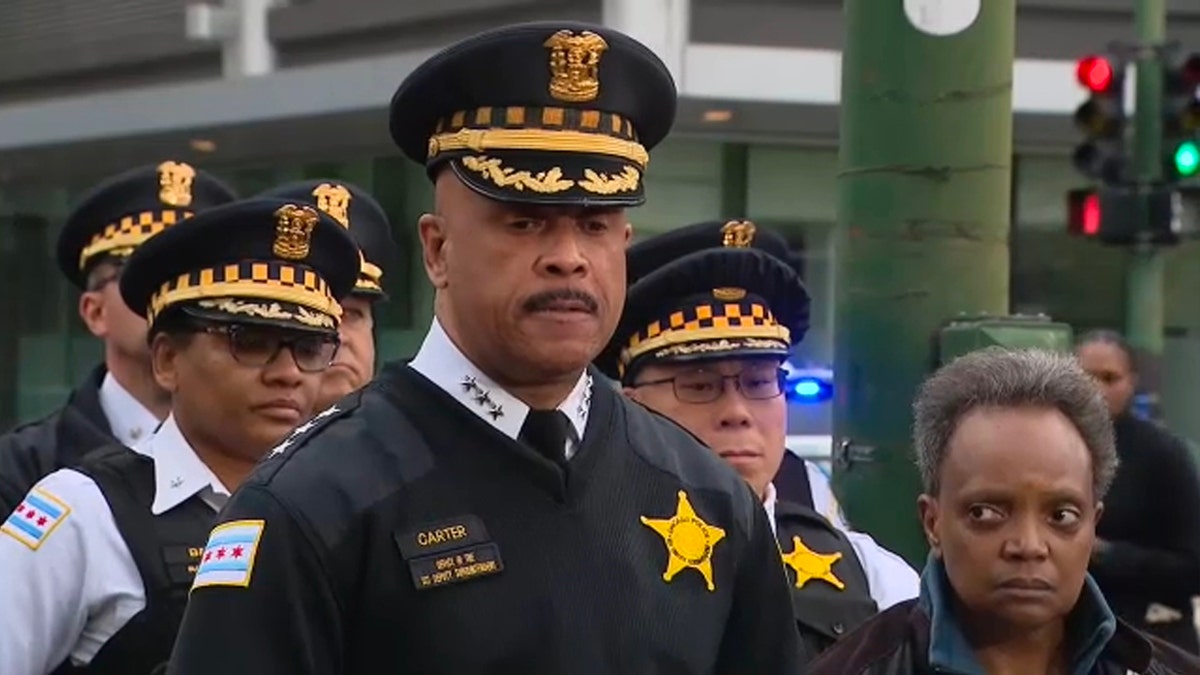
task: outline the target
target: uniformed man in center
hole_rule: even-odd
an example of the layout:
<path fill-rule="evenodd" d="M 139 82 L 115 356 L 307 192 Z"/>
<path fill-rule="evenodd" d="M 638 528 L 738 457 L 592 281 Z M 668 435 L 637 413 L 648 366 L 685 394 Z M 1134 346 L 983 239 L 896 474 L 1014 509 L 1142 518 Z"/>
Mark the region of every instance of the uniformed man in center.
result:
<path fill-rule="evenodd" d="M 352 293 L 341 301 L 343 311 L 339 327 L 340 346 L 333 364 L 323 374 L 317 410 L 325 410 L 346 395 L 364 386 L 374 376 L 376 368 L 375 322 L 377 306 L 387 300 L 383 279 L 392 277 L 390 270 L 399 263 L 388 217 L 381 205 L 365 189 L 348 182 L 327 178 L 304 180 L 281 185 L 261 193 L 260 197 L 292 200 L 309 204 L 327 213 L 348 229 L 360 248 L 360 272 Z"/>
<path fill-rule="evenodd" d="M 638 243 L 628 253 L 631 284 L 622 320 L 598 364 L 606 374 L 620 381 L 627 395 L 684 426 L 739 472 L 759 497 L 774 527 L 789 577 L 797 625 L 810 659 L 882 608 L 916 596 L 919 578 L 903 559 L 878 545 L 868 534 L 845 532 L 809 505 L 778 499 L 773 481 L 785 452 L 787 409 L 783 363 L 808 330 L 810 299 L 801 277 L 788 261 L 788 246 L 784 238 L 747 220 L 705 222 L 679 228 Z"/>
<path fill-rule="evenodd" d="M 418 221 L 425 269 L 435 289 L 435 322 L 411 364 L 390 364 L 373 382 L 288 439 L 231 498 L 210 538 L 208 552 L 244 541 L 253 564 L 235 568 L 201 564 L 168 672 L 178 675 L 454 674 L 777 674 L 798 672 L 799 650 L 785 575 L 764 509 L 739 477 L 679 426 L 628 401 L 588 367 L 611 336 L 624 302 L 625 251 L 632 232 L 624 209 L 641 204 L 648 151 L 668 134 L 677 95 L 669 72 L 649 49 L 618 31 L 586 24 L 551 22 L 504 27 L 468 39 L 432 57 L 408 76 L 392 100 L 390 130 L 405 154 L 426 166 L 435 184 L 435 209 Z"/>

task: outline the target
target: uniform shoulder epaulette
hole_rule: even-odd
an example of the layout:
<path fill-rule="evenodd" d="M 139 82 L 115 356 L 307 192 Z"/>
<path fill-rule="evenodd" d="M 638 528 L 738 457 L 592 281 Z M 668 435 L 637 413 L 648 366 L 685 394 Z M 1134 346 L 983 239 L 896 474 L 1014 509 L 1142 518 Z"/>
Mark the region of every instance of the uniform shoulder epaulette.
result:
<path fill-rule="evenodd" d="M 268 459 L 276 458 L 303 444 L 309 439 L 316 435 L 331 422 L 348 414 L 358 408 L 361 396 L 360 390 L 315 415 L 310 419 L 296 428 L 267 454 Z"/>

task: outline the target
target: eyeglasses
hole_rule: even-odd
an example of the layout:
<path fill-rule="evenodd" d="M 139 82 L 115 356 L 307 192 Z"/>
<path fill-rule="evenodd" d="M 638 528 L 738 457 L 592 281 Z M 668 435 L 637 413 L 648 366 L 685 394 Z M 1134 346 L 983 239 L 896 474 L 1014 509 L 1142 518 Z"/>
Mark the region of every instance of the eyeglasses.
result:
<path fill-rule="evenodd" d="M 766 400 L 781 396 L 784 390 L 785 373 L 783 369 L 747 368 L 733 375 L 723 375 L 714 371 L 698 370 L 682 373 L 671 378 L 637 383 L 633 386 L 638 387 L 671 384 L 676 398 L 682 403 L 709 403 L 717 400 L 724 394 L 726 381 L 733 381 L 735 388 L 748 400 Z"/>
<path fill-rule="evenodd" d="M 238 325 L 225 326 L 205 326 L 201 330 L 206 333 L 225 336 L 232 356 L 239 364 L 251 367 L 264 367 L 273 362 L 285 348 L 289 350 L 299 370 L 306 373 L 322 372 L 331 365 L 340 346 L 338 336 L 318 334 L 285 337 L 279 333 Z"/>

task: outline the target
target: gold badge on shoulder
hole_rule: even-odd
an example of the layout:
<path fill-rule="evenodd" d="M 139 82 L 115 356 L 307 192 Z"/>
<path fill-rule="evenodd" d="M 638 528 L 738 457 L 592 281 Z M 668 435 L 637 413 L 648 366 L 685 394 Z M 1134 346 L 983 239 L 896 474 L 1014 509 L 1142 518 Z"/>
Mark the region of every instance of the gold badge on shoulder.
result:
<path fill-rule="evenodd" d="M 799 536 L 793 536 L 793 552 L 782 555 L 783 562 L 796 573 L 795 588 L 803 588 L 806 583 L 813 579 L 819 579 L 827 582 L 840 590 L 845 590 L 845 584 L 832 572 L 832 566 L 842 558 L 842 553 L 823 554 L 817 553 L 808 548 Z"/>
<path fill-rule="evenodd" d="M 682 569 L 695 568 L 703 577 L 710 592 L 715 590 L 712 567 L 712 557 L 715 546 L 725 537 L 724 529 L 710 525 L 698 516 L 689 501 L 686 492 L 681 490 L 678 494 L 677 508 L 673 517 L 665 519 L 652 519 L 642 515 L 641 522 L 661 536 L 667 548 L 669 556 L 663 580 L 669 583 Z"/>

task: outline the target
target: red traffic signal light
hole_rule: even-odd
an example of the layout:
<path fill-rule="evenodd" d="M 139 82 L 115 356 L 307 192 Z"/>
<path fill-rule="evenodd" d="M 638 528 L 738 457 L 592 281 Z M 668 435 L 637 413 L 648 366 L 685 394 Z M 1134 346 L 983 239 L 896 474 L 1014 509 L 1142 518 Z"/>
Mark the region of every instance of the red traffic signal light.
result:
<path fill-rule="evenodd" d="M 1108 93 L 1113 85 L 1115 77 L 1113 65 L 1104 57 L 1092 55 L 1083 58 L 1077 64 L 1076 75 L 1078 82 L 1095 94 Z"/>
<path fill-rule="evenodd" d="M 1092 237 L 1099 235 L 1101 230 L 1102 210 L 1100 197 L 1097 192 L 1090 190 L 1073 190 L 1068 193 L 1068 231 L 1072 234 L 1083 236 Z"/>

